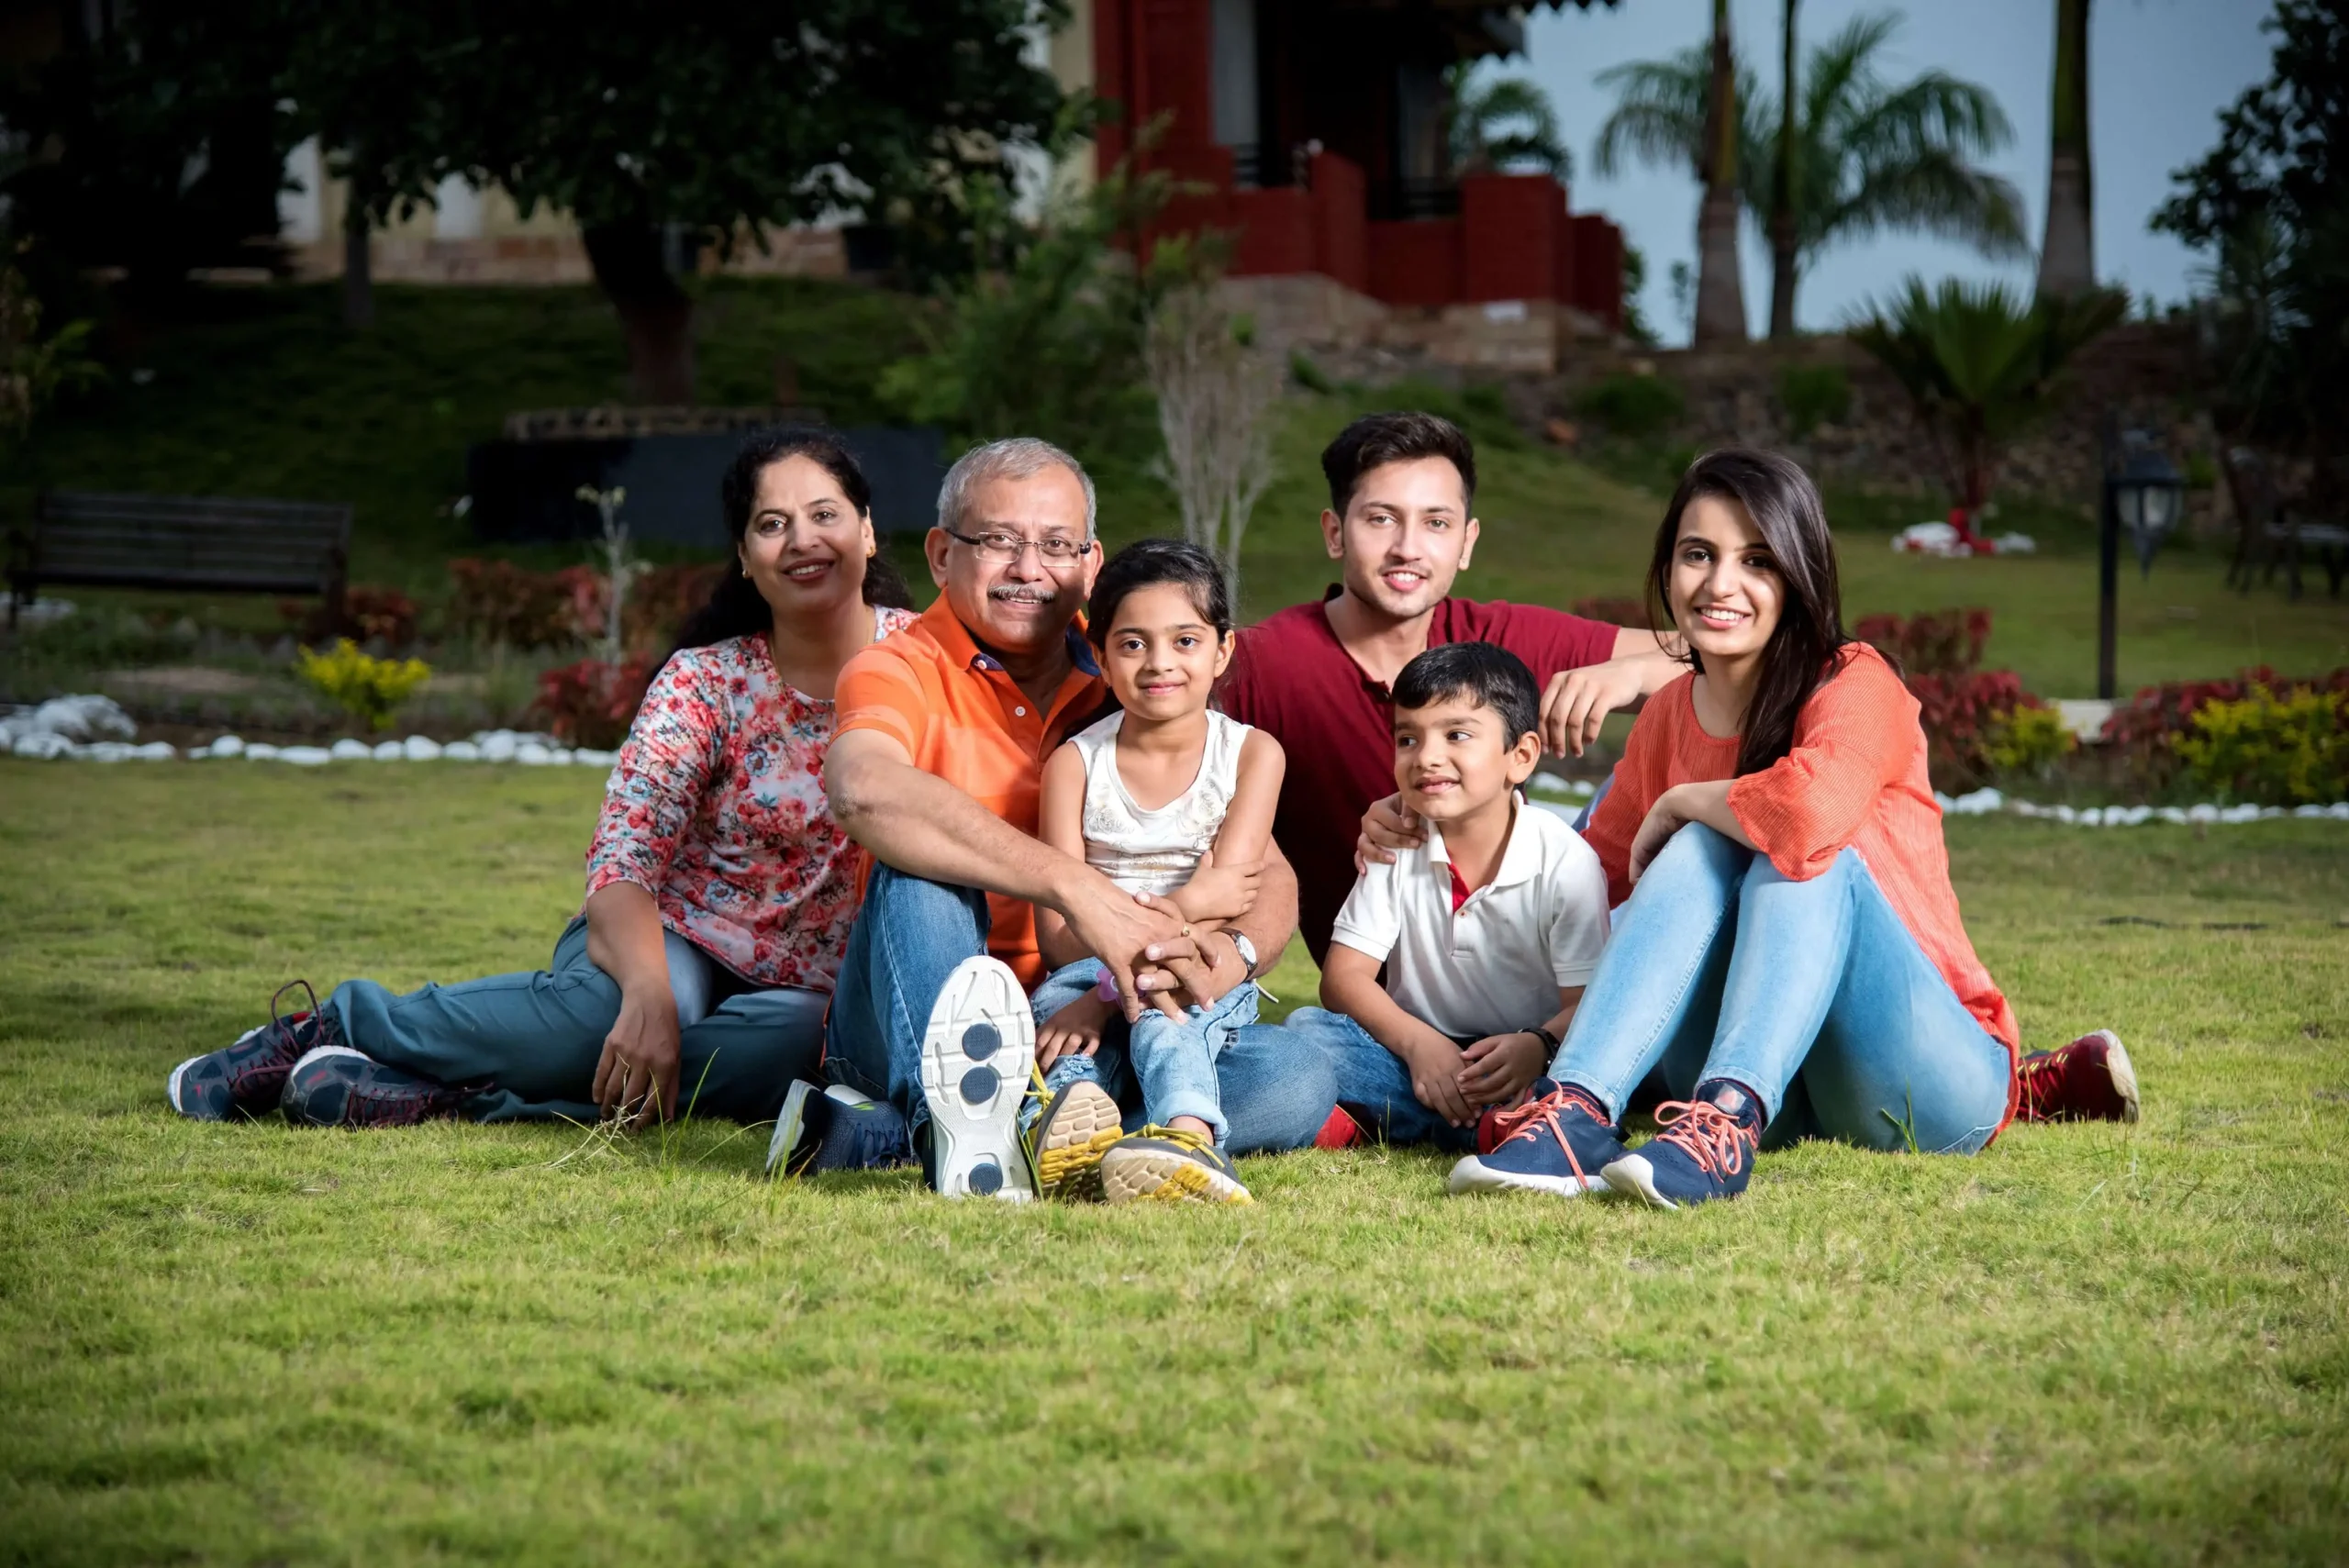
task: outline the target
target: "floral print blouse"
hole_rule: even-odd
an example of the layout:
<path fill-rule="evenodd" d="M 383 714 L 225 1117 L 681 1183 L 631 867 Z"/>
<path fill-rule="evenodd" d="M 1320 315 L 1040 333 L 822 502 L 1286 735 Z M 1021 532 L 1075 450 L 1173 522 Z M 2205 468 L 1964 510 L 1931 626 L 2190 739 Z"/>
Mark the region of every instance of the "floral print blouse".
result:
<path fill-rule="evenodd" d="M 637 884 L 652 894 L 664 925 L 756 985 L 832 990 L 859 901 L 864 853 L 833 823 L 820 776 L 835 720 L 833 701 L 811 697 L 783 683 L 772 661 L 766 636 L 754 634 L 675 653 L 653 680 L 618 756 L 586 862 L 586 895 L 620 881 Z M 905 610 L 874 609 L 875 640 L 915 618 Z"/>

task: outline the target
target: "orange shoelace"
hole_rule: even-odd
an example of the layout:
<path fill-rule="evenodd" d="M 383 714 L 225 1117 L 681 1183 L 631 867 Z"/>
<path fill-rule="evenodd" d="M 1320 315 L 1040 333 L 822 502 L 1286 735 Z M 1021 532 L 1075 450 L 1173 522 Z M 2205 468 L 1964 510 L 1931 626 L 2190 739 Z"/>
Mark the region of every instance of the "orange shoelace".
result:
<path fill-rule="evenodd" d="M 1562 1087 L 1518 1106 L 1496 1113 L 1496 1130 L 1501 1134 L 1495 1149 L 1517 1140 L 1535 1137 L 1545 1129 L 1558 1142 L 1576 1180 L 1586 1183 L 1587 1178 L 1559 1120 L 1559 1112 L 1579 1098 Z"/>
<path fill-rule="evenodd" d="M 1709 1174 L 1719 1180 L 1740 1173 L 1757 1144 L 1756 1135 L 1735 1118 L 1709 1102 L 1667 1102 L 1654 1111 L 1660 1142 L 1669 1142 L 1687 1152 Z"/>

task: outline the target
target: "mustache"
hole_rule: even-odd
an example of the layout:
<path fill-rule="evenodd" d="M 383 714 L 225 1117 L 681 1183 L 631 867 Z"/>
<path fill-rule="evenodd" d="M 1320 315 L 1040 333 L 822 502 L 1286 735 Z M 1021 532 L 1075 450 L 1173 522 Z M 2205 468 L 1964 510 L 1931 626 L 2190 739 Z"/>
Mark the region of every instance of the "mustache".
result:
<path fill-rule="evenodd" d="M 1034 606 L 1046 606 L 1053 603 L 1058 595 L 1051 592 L 1031 586 L 1012 584 L 997 586 L 987 590 L 990 601 Z"/>

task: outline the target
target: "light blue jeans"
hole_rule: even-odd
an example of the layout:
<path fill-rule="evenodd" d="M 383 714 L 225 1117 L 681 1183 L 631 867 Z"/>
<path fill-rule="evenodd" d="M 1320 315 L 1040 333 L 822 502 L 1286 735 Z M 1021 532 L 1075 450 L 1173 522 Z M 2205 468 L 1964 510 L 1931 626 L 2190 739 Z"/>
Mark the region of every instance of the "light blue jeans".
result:
<path fill-rule="evenodd" d="M 1146 1009 L 1141 1020 L 1129 1026 L 1124 1057 L 1139 1086 L 1144 1121 L 1163 1127 L 1177 1116 L 1194 1117 L 1208 1124 L 1219 1145 L 1227 1140 L 1229 1129 L 1221 1109 L 1216 1063 L 1237 1039 L 1241 1029 L 1256 1022 L 1259 1001 L 1257 987 L 1252 983 L 1241 985 L 1208 1007 L 1192 1006 L 1179 1024 L 1156 1009 Z M 1105 967 L 1096 959 L 1085 959 L 1056 970 L 1032 996 L 1034 1018 L 1040 1029 L 1057 1011 L 1096 986 Z M 1063 1057 L 1047 1071 L 1048 1088 L 1058 1089 L 1065 1080 Z"/>
<path fill-rule="evenodd" d="M 920 1083 L 920 1056 L 930 1013 L 954 966 L 986 951 L 990 917 L 985 896 L 976 890 L 931 882 L 876 863 L 847 947 L 828 1030 L 826 1066 L 833 1080 L 894 1103 L 918 1130 L 929 1118 Z M 1240 1028 L 1214 1062 L 1219 1108 L 1227 1129 L 1227 1147 L 1235 1153 L 1293 1149 L 1311 1144 L 1335 1104 L 1334 1088 L 1323 1056 L 1282 1027 L 1250 1024 Z M 1054 1066 L 1063 1083 L 1072 1076 L 1095 1076 L 1131 1113 L 1141 1099 L 1126 1060 L 1128 1029 L 1120 1017 L 1110 1021 L 1098 1054 Z"/>
<path fill-rule="evenodd" d="M 584 916 L 575 917 L 559 938 L 548 968 L 396 994 L 370 980 L 346 981 L 323 1001 L 351 1046 L 380 1062 L 448 1084 L 487 1084 L 461 1106 L 463 1116 L 481 1121 L 563 1118 L 593 1122 L 602 1114 L 590 1098 L 596 1067 L 620 1007 L 619 985 L 589 960 Z M 667 963 L 681 1033 L 680 1112 L 756 1123 L 775 1118 L 792 1079 L 818 1077 L 827 995 L 802 988 L 755 988 L 674 932 L 664 932 Z"/>
<path fill-rule="evenodd" d="M 1297 1008 L 1285 1026 L 1309 1039 L 1325 1053 L 1335 1078 L 1338 1103 L 1371 1135 L 1394 1146 L 1425 1143 L 1461 1152 L 1475 1148 L 1475 1127 L 1456 1128 L 1417 1098 L 1409 1072 L 1401 1060 L 1353 1018 L 1316 1006 Z"/>
<path fill-rule="evenodd" d="M 1768 1118 L 1764 1147 L 1821 1136 L 1882 1151 L 1975 1153 L 2004 1118 L 2012 1069 L 2008 1049 L 1976 1022 L 1900 921 L 1856 851 L 1847 849 L 1817 878 L 1788 880 L 1759 854 L 1698 823 L 1681 828 L 1652 862 L 1615 918 L 1613 933 L 1551 1071 L 1556 1080 L 1586 1088 L 1619 1118 L 1629 1092 L 1659 1065 L 1674 1098 L 1687 1098 L 1700 1083 L 1728 1078 L 1759 1096 Z"/>

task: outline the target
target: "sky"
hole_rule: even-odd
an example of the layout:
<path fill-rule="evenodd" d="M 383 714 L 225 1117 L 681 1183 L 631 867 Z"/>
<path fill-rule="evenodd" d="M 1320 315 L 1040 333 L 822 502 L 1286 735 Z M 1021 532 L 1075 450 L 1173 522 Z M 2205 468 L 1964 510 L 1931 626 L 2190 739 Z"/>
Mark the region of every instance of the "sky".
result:
<path fill-rule="evenodd" d="M 2102 280 L 2169 303 L 2188 296 L 2201 259 L 2146 223 L 2169 193 L 2169 172 L 2200 158 L 2216 141 L 2218 112 L 2268 72 L 2272 38 L 2260 29 L 2268 0 L 2096 0 L 2090 10 L 2090 104 L 2097 269 Z M 1528 17 L 1526 54 L 1497 63 L 1500 73 L 1530 75 L 1548 92 L 1575 159 L 1572 207 L 1610 217 L 1648 259 L 1645 316 L 1666 343 L 1685 342 L 1688 323 L 1675 311 L 1667 278 L 1674 261 L 1694 263 L 1698 187 L 1690 172 L 1636 167 L 1609 181 L 1597 177 L 1592 149 L 1613 100 L 1592 78 L 1617 62 L 1663 58 L 1709 35 L 1710 0 L 1620 0 L 1617 8 L 1535 10 Z M 2043 235 L 2055 0 L 1800 0 L 1797 27 L 1803 53 L 1857 15 L 1892 10 L 1906 18 L 1884 55 L 1887 78 L 1897 82 L 1933 67 L 1990 89 L 2014 127 L 2015 140 L 1984 162 L 2019 187 L 2033 247 Z M 1820 255 L 1801 284 L 1797 319 L 1803 328 L 1834 328 L 1911 272 L 2031 284 L 2034 262 L 1990 262 L 1963 245 L 1916 235 L 1887 235 L 1847 243 Z M 1739 49 L 1776 90 L 1782 0 L 1731 0 L 1732 32 Z M 1767 245 L 1750 222 L 1741 235 L 1743 289 L 1750 325 L 1758 336 L 1766 327 L 1770 287 Z"/>

